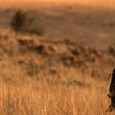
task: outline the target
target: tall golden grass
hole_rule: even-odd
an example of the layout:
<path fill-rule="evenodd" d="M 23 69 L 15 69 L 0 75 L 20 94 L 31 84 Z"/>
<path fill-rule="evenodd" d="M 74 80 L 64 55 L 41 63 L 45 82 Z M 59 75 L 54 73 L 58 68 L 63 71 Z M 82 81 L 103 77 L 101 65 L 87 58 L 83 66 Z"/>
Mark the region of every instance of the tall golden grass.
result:
<path fill-rule="evenodd" d="M 18 77 L 15 81 L 11 81 L 8 79 L 5 81 L 1 79 L 0 82 L 0 115 L 106 115 L 107 113 L 105 112 L 110 103 L 110 100 L 106 97 L 107 89 L 106 82 L 97 81 L 90 78 L 91 77 L 85 76 L 85 81 L 90 83 L 88 87 L 84 85 L 81 87 L 76 84 L 72 83 L 71 84 L 59 83 L 54 80 L 51 81 L 42 76 L 42 77 L 29 78 L 29 77 L 23 79 L 19 78 Z M 110 113 L 112 114 L 109 113 L 109 115 L 114 115 L 115 113 L 115 112 Z"/>

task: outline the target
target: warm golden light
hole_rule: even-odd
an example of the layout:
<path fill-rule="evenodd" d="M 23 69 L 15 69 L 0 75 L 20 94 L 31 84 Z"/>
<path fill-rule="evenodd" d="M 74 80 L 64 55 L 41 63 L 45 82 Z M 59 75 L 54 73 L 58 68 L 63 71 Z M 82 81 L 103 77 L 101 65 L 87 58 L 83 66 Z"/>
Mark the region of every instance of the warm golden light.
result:
<path fill-rule="evenodd" d="M 6 0 L 2 1 L 0 0 L 0 4 L 2 5 L 6 5 L 7 3 L 7 5 L 14 4 L 12 5 L 16 4 L 20 5 L 18 4 L 27 4 L 34 3 L 32 4 L 41 3 L 56 3 L 61 4 L 59 3 L 64 4 L 76 4 L 77 3 L 78 4 L 89 5 L 104 6 L 114 7 L 115 5 L 115 1 L 113 0 L 81 0 L 83 1 L 79 0 Z"/>

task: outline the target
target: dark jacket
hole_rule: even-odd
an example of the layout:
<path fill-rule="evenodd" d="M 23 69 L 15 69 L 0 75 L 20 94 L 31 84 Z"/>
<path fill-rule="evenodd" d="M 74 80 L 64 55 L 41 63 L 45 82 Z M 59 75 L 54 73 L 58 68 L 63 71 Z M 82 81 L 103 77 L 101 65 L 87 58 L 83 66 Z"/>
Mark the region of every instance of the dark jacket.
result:
<path fill-rule="evenodd" d="M 114 69 L 112 74 L 112 78 L 110 86 L 110 92 L 111 92 L 115 91 L 115 69 Z"/>

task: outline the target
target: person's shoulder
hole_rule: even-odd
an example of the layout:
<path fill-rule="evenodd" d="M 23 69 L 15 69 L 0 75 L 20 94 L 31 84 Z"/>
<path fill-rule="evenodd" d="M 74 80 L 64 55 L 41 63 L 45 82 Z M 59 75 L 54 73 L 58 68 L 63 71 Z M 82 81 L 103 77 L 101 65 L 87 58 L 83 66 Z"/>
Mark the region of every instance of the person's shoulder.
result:
<path fill-rule="evenodd" d="M 113 74 L 114 76 L 115 74 L 115 69 L 114 67 Z"/>

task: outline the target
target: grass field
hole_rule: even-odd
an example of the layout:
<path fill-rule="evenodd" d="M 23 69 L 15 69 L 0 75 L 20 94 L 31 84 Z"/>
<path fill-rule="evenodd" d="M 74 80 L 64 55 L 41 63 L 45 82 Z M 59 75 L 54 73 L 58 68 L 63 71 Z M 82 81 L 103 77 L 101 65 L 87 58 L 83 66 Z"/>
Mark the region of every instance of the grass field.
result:
<path fill-rule="evenodd" d="M 48 4 L 43 4 L 38 7 L 37 3 L 34 8 L 34 3 L 30 0 L 32 7 L 24 1 L 22 7 L 21 1 L 19 4 L 12 0 L 9 2 L 6 0 L 1 4 L 0 13 L 0 115 L 114 115 L 115 111 L 108 113 L 106 111 L 110 104 L 110 99 L 106 96 L 109 92 L 109 87 L 111 79 L 111 75 L 112 71 L 115 66 L 115 45 L 114 47 L 115 40 L 115 36 L 114 32 L 115 28 L 115 11 L 113 7 L 114 5 L 112 0 L 108 1 L 101 0 L 99 5 L 98 4 L 97 0 L 85 0 L 82 2 L 78 1 L 71 1 L 72 5 L 68 5 L 69 1 L 66 5 L 60 1 L 51 4 L 52 0 L 50 2 L 46 0 L 43 2 Z M 26 28 L 24 32 L 15 32 L 11 27 L 11 21 L 14 14 L 17 8 L 17 6 L 27 13 Z M 73 4 L 74 2 L 83 5 Z M 101 6 L 103 2 L 103 6 L 107 6 L 106 8 Z M 15 8 L 10 6 L 14 6 L 15 4 Z M 93 4 L 95 7 L 91 7 Z M 84 4 L 88 6 L 84 6 Z"/>
<path fill-rule="evenodd" d="M 41 77 L 36 77 L 33 79 L 24 78 L 24 81 L 21 77 L 21 79 L 17 78 L 13 83 L 9 80 L 5 81 L 1 80 L 0 85 L 0 114 L 3 115 L 103 115 L 108 114 L 105 112 L 110 102 L 106 95 L 107 93 L 107 88 L 106 83 L 108 83 L 108 81 L 103 82 L 97 81 L 92 80 L 89 76 L 85 76 L 85 80 L 86 81 L 90 82 L 90 86 L 82 85 L 79 87 L 75 82 L 65 83 L 56 83 L 55 80 L 50 81 L 46 80 L 44 76 L 41 75 Z M 108 113 L 110 115 L 114 115 L 115 113 L 114 112 L 110 113 L 112 114 Z M 97 86 L 93 85 L 95 84 L 99 86 Z M 101 84 L 101 88 L 99 87 Z M 80 76 L 83 77 L 84 77 L 84 76 Z"/>
<path fill-rule="evenodd" d="M 103 115 L 107 114 L 106 110 L 110 104 L 110 99 L 106 96 L 109 92 L 109 86 L 111 77 L 111 73 L 115 62 L 114 57 L 110 53 L 98 51 L 94 49 L 88 49 L 84 47 L 79 46 L 68 41 L 61 41 L 49 40 L 42 36 L 17 34 L 10 30 L 0 30 L 1 35 L 0 40 L 0 49 L 1 47 L 0 54 L 1 52 L 0 60 L 1 64 L 0 65 L 1 70 L 0 75 L 0 114 L 3 115 Z M 42 44 L 43 49 L 39 49 L 39 46 Z M 114 111 L 110 115 L 114 115 Z M 73 56 L 71 53 L 72 50 Z"/>

